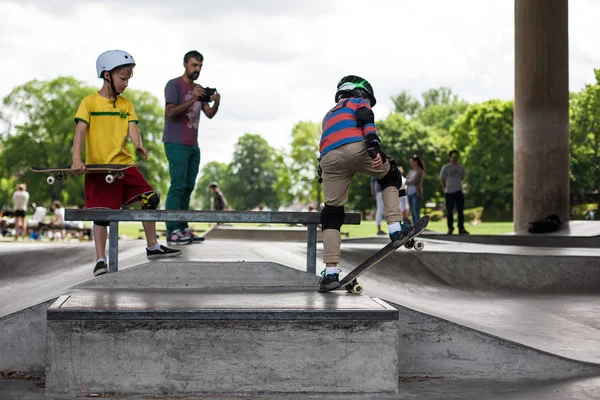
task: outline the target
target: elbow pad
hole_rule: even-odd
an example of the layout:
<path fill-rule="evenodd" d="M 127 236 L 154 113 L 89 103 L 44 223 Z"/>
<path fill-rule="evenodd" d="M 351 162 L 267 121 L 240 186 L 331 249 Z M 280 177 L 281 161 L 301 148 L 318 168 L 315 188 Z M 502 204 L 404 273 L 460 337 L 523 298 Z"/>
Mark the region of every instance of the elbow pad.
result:
<path fill-rule="evenodd" d="M 368 124 L 373 124 L 375 123 L 374 114 L 370 108 L 364 107 L 360 107 L 356 112 L 357 123 L 359 127 L 362 127 Z"/>

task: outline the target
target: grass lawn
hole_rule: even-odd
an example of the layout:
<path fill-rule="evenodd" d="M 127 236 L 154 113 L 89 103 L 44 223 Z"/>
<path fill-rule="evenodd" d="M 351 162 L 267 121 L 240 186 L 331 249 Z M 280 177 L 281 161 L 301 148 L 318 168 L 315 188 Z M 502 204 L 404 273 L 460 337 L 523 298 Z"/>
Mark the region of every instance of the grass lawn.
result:
<path fill-rule="evenodd" d="M 503 234 L 513 232 L 513 222 L 485 222 L 478 225 L 467 224 L 466 229 L 472 234 Z M 357 237 L 372 236 L 376 234 L 376 226 L 375 221 L 362 221 L 360 225 L 344 225 L 341 231 L 349 233 L 349 237 Z M 122 239 L 131 239 L 144 238 L 144 233 L 140 231 L 143 225 L 139 222 L 121 222 L 119 225 L 119 234 Z M 428 229 L 434 231 L 443 232 L 447 232 L 446 221 L 444 220 L 430 222 Z M 190 223 L 191 226 L 198 231 L 205 231 L 209 229 L 211 225 L 207 223 Z M 157 230 L 166 230 L 165 222 L 157 222 Z M 236 224 L 241 227 L 247 227 L 252 226 L 257 227 L 261 224 Z M 286 224 L 272 224 L 271 227 L 286 227 Z M 15 238 L 9 237 L 0 239 L 0 241 L 11 241 Z M 387 232 L 387 225 L 384 221 L 382 229 Z M 164 242 L 165 236 L 160 233 L 160 240 Z M 84 224 L 91 227 L 91 223 Z M 457 233 L 457 227 L 454 232 Z M 45 237 L 44 240 L 49 240 Z"/>
<path fill-rule="evenodd" d="M 467 224 L 466 229 L 472 234 L 503 234 L 513 232 L 513 222 L 485 222 L 478 225 L 473 225 Z M 360 225 L 344 225 L 341 231 L 348 232 L 350 237 L 354 237 L 371 236 L 376 234 L 376 226 L 375 221 L 362 221 Z M 119 224 L 119 230 L 120 236 L 125 236 L 131 239 L 135 239 L 139 237 L 143 237 L 143 232 L 138 231 L 143 228 L 140 222 L 123 222 Z M 446 221 L 434 221 L 430 222 L 428 229 L 434 231 L 443 232 L 447 232 Z M 197 230 L 209 230 L 210 224 L 204 223 L 192 223 L 191 226 Z M 166 225 L 162 222 L 157 222 L 157 230 L 164 230 Z M 236 224 L 241 227 L 258 226 L 260 224 Z M 286 227 L 286 224 L 272 224 L 271 227 Z M 384 221 L 382 229 L 387 231 L 387 226 Z M 165 238 L 161 234 L 161 239 Z M 457 227 L 454 232 L 457 233 Z"/>

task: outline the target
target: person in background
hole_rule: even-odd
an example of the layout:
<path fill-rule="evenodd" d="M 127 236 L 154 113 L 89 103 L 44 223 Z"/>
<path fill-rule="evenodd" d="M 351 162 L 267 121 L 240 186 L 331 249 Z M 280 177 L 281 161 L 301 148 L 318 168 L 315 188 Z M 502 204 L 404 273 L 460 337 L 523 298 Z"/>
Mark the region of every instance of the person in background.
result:
<path fill-rule="evenodd" d="M 462 189 L 462 181 L 465 176 L 465 168 L 458 163 L 459 153 L 455 149 L 449 152 L 450 162 L 441 168 L 440 177 L 440 181 L 445 193 L 448 231 L 447 234 L 452 235 L 454 230 L 453 223 L 453 218 L 454 206 L 456 205 L 458 217 L 458 224 L 459 234 L 469 234 L 464 227 L 464 197 Z"/>
<path fill-rule="evenodd" d="M 15 233 L 15 239 L 16 241 L 22 229 L 23 238 L 27 237 L 27 225 L 25 222 L 25 218 L 27 207 L 29 200 L 29 194 L 26 190 L 26 185 L 23 183 L 17 185 L 16 190 L 13 194 L 12 198 L 13 206 L 14 217 Z"/>
<path fill-rule="evenodd" d="M 423 189 L 422 185 L 425 174 L 425 164 L 416 153 L 415 154 L 411 157 L 410 162 L 411 170 L 408 172 L 406 180 L 407 190 L 407 194 L 412 221 L 417 221 L 420 217 L 421 200 L 423 195 Z"/>
<path fill-rule="evenodd" d="M 227 202 L 222 192 L 218 187 L 218 183 L 214 182 L 210 184 L 209 189 L 213 194 L 212 201 L 214 210 L 220 211 L 224 211 L 225 210 L 227 206 Z"/>

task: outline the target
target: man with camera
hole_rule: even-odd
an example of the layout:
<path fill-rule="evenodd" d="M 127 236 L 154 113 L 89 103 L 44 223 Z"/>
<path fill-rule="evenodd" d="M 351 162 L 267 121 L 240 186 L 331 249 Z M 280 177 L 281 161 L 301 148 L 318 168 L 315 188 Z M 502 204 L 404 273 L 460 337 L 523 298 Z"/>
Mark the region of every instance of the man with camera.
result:
<path fill-rule="evenodd" d="M 165 88 L 166 105 L 165 110 L 165 121 L 163 139 L 166 154 L 169 164 L 169 172 L 171 182 L 166 201 L 166 210 L 185 210 L 189 209 L 190 198 L 194 188 L 199 169 L 200 159 L 200 150 L 198 144 L 198 127 L 202 111 L 209 118 L 213 118 L 217 113 L 220 103 L 220 95 L 215 89 L 199 85 L 195 83 L 199 76 L 203 65 L 203 55 L 194 50 L 185 54 L 183 63 L 185 70 L 183 75 L 168 82 Z M 204 239 L 193 234 L 186 222 L 166 222 L 168 244 L 174 245 L 178 244 L 201 243 Z"/>

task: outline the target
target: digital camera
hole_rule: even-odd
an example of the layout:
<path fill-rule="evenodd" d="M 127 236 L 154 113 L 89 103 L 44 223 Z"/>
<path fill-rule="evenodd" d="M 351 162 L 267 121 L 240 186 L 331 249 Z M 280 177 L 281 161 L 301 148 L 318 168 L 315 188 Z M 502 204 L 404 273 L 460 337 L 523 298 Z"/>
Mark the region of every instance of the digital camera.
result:
<path fill-rule="evenodd" d="M 204 102 L 208 102 L 210 101 L 210 97 L 217 92 L 217 90 L 216 88 L 204 87 L 205 95 L 199 99 L 200 101 Z"/>

